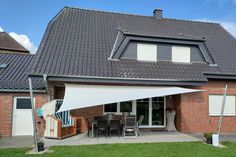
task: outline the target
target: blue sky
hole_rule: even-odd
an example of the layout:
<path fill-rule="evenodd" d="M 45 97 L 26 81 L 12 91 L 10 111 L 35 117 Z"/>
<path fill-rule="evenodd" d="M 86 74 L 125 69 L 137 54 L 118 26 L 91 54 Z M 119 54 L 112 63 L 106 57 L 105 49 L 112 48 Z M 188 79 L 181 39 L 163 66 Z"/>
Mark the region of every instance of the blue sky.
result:
<path fill-rule="evenodd" d="M 110 11 L 115 12 L 137 14 L 146 15 L 151 16 L 154 8 L 158 8 L 163 9 L 164 13 L 164 17 L 182 19 L 206 21 L 217 22 L 221 23 L 222 25 L 236 37 L 236 0 L 180 0 L 176 1 L 172 0 L 0 0 L 0 31 L 4 30 L 20 42 L 27 48 L 35 52 L 42 38 L 44 32 L 49 21 L 65 6 L 71 6 L 75 7 L 99 10 Z"/>

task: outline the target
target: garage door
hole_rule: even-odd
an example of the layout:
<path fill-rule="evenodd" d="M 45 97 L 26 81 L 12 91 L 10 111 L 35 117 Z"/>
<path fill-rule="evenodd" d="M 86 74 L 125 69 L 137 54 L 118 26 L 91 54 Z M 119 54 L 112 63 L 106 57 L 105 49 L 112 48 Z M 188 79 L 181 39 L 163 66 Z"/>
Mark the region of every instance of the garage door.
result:
<path fill-rule="evenodd" d="M 13 124 L 12 135 L 15 136 L 29 135 L 33 135 L 32 115 L 31 108 L 30 97 L 16 97 L 14 98 L 13 119 Z"/>

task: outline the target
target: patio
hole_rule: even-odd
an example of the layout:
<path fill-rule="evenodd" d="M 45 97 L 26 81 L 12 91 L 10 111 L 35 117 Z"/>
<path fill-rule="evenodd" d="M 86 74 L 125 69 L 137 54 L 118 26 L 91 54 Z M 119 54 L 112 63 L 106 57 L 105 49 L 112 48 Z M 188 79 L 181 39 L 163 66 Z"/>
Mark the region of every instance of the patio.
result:
<path fill-rule="evenodd" d="M 140 136 L 136 139 L 125 139 L 122 137 L 114 136 L 106 138 L 107 137 L 92 138 L 88 138 L 87 133 L 83 133 L 72 137 L 61 140 L 51 139 L 44 139 L 45 145 L 47 147 L 53 146 L 68 145 L 84 145 L 103 144 L 108 144 L 127 143 L 148 143 L 167 142 L 187 142 L 200 141 L 203 139 L 190 136 L 190 135 L 179 132 L 156 131 L 148 131 L 144 130 L 146 131 L 142 131 L 142 136 Z"/>

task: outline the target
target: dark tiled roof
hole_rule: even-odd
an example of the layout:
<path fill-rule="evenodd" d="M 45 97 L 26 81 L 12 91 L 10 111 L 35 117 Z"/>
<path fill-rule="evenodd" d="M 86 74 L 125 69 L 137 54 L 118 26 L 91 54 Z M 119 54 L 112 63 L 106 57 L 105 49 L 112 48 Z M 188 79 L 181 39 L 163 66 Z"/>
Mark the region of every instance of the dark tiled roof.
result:
<path fill-rule="evenodd" d="M 16 51 L 20 52 L 29 53 L 29 51 L 21 45 L 7 33 L 5 32 L 0 32 L 0 50 L 5 50 Z"/>
<path fill-rule="evenodd" d="M 6 53 L 2 53 L 0 50 L 0 65 L 3 64 L 7 64 L 7 67 L 5 68 L 0 68 L 0 90 L 5 89 L 14 89 L 22 90 L 29 89 L 28 76 L 29 68 L 32 63 L 34 56 L 35 55 L 26 54 Z M 36 89 L 44 89 L 44 85 L 42 81 L 37 81 L 36 79 L 33 83 L 33 88 Z"/>
<path fill-rule="evenodd" d="M 65 7 L 62 12 L 51 21 L 48 26 L 37 53 L 35 61 L 31 69 L 31 74 L 66 75 L 85 76 L 108 77 L 135 78 L 167 79 L 180 80 L 194 80 L 205 81 L 206 79 L 202 72 L 232 73 L 236 73 L 236 40 L 218 24 L 170 19 L 165 18 L 161 19 L 156 19 L 152 17 L 146 16 L 133 15 L 95 11 Z M 176 64 L 169 62 L 142 62 L 135 60 L 124 60 L 114 61 L 108 60 L 120 28 L 129 32 L 140 34 L 147 36 L 153 36 L 180 39 L 187 39 L 201 40 L 204 38 L 206 46 L 211 54 L 217 66 L 212 67 L 207 64 Z M 122 41 L 122 36 L 119 36 L 118 42 Z"/>

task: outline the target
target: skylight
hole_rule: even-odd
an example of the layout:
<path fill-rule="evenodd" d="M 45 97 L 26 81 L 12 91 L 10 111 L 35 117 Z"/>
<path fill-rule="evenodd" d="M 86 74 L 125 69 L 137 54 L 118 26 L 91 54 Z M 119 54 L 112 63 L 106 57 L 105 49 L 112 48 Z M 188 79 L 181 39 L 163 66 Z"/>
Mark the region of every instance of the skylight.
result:
<path fill-rule="evenodd" d="M 1 64 L 0 62 L 0 68 L 5 68 L 9 65 L 5 63 L 3 63 Z"/>

